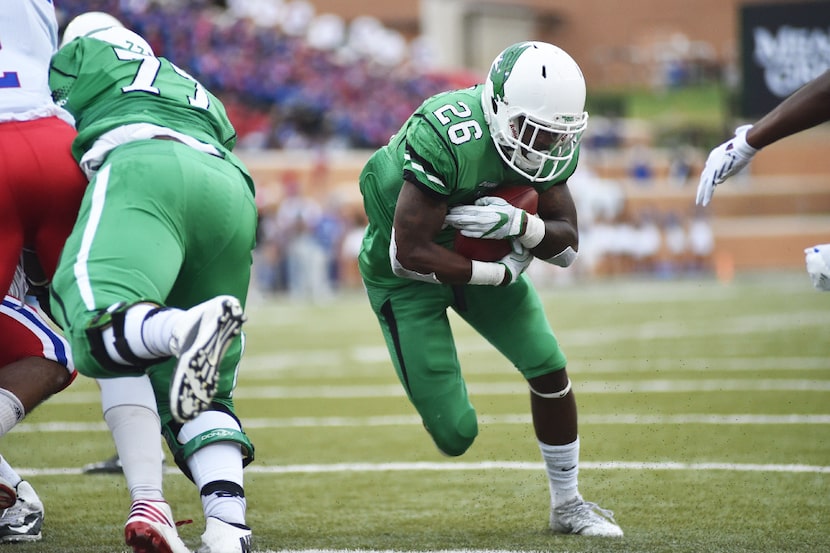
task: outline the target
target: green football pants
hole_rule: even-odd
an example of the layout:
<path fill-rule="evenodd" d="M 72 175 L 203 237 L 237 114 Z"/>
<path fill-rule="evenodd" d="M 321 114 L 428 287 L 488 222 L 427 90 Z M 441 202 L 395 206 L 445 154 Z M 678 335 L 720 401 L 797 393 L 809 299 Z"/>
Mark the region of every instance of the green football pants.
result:
<path fill-rule="evenodd" d="M 508 287 L 472 286 L 455 287 L 414 281 L 398 288 L 367 287 L 370 303 L 377 317 L 396 372 L 408 396 L 439 449 L 449 455 L 460 455 L 469 448 L 478 433 L 476 413 L 470 401 L 462 374 L 447 310 L 451 308 L 511 362 L 527 380 L 563 369 L 567 361 L 550 326 L 538 295 L 525 275 Z"/>
<path fill-rule="evenodd" d="M 249 283 L 257 215 L 254 199 L 245 178 L 236 167 L 220 158 L 197 151 L 178 142 L 163 140 L 143 140 L 122 145 L 112 151 L 88 187 L 73 231 L 67 241 L 53 281 L 52 312 L 67 334 L 79 372 L 94 379 L 128 375 L 102 366 L 92 354 L 87 328 L 102 311 L 119 302 L 130 304 L 144 301 L 186 309 L 218 295 L 229 294 L 245 303 Z M 222 363 L 216 399 L 230 403 L 241 347 L 241 337 L 235 340 Z M 149 367 L 163 421 L 169 418 L 168 389 L 175 358 Z M 133 375 L 143 372 L 138 367 Z"/>

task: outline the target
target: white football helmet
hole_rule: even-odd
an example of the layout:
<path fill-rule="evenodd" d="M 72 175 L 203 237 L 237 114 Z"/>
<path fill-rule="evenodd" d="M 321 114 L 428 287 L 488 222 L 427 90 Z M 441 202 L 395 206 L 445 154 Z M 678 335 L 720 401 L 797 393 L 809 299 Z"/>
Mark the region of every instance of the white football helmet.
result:
<path fill-rule="evenodd" d="M 77 16 L 71 20 L 64 31 L 60 47 L 62 47 L 77 37 L 89 37 L 104 41 L 127 50 L 141 54 L 150 56 L 154 55 L 152 49 L 145 39 L 136 33 L 125 28 L 119 20 L 105 12 L 87 12 Z"/>
<path fill-rule="evenodd" d="M 502 51 L 492 64 L 482 94 L 482 106 L 497 150 L 502 158 L 511 168 L 532 181 L 550 181 L 562 174 L 573 157 L 587 125 L 588 115 L 584 110 L 586 91 L 585 81 L 579 66 L 565 51 L 551 44 L 540 42 L 521 42 L 513 45 Z"/>

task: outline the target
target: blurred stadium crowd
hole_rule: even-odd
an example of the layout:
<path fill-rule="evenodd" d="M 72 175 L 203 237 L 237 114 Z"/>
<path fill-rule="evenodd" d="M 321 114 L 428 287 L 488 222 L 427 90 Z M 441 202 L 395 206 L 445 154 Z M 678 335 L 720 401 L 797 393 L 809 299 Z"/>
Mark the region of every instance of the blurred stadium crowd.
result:
<path fill-rule="evenodd" d="M 326 184 L 327 160 L 333 150 L 371 150 L 384 144 L 422 100 L 440 91 L 468 86 L 484 77 L 462 71 L 451 73 L 429 70 L 429 53 L 418 39 L 407 41 L 372 17 L 362 17 L 346 22 L 332 14 L 317 14 L 312 4 L 304 0 L 62 0 L 56 7 L 60 24 L 85 11 L 99 10 L 112 14 L 146 38 L 153 49 L 193 75 L 221 98 L 239 135 L 239 150 L 303 150 L 317 152 L 319 163 L 310 179 L 315 181 L 311 191 L 299 182 L 303 178 L 287 169 L 276 183 L 259 183 L 260 224 L 254 271 L 254 293 L 282 293 L 299 300 L 325 301 L 338 289 L 360 287 L 356 259 L 365 220 L 361 207 Z M 655 211 L 640 213 L 626 209 L 625 193 L 617 180 L 591 171 L 590 152 L 620 151 L 626 141 L 610 119 L 594 116 L 583 144 L 585 151 L 572 188 L 579 207 L 582 242 L 580 262 L 569 272 L 538 266 L 530 271 L 540 283 L 584 276 L 639 273 L 670 277 L 709 271 L 713 240 L 708 222 L 691 212 Z M 651 187 L 653 168 L 635 155 L 623 177 Z M 687 166 L 673 185 L 683 186 L 696 168 Z"/>
<path fill-rule="evenodd" d="M 101 10 L 113 15 L 146 38 L 157 53 L 174 61 L 221 98 L 240 136 L 239 147 L 249 149 L 332 148 L 374 148 L 386 143 L 405 118 L 428 96 L 443 90 L 470 83 L 468 75 L 425 71 L 425 56 L 416 40 L 410 43 L 372 17 L 357 18 L 347 24 L 334 14 L 316 14 L 313 6 L 307 1 L 258 0 L 62 0 L 56 7 L 61 25 L 83 11 Z"/>

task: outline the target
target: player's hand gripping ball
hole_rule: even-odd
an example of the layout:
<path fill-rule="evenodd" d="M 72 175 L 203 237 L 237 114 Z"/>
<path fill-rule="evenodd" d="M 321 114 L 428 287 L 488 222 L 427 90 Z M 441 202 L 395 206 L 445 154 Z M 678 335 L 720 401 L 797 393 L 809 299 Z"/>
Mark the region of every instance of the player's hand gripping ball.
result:
<path fill-rule="evenodd" d="M 464 235 L 459 229 L 455 235 L 454 247 L 456 252 L 470 259 L 489 262 L 499 261 L 512 250 L 510 238 L 497 239 L 489 238 L 475 238 Z M 528 214 L 523 216 L 520 212 L 516 213 L 525 217 L 536 215 L 538 206 L 538 194 L 532 186 L 507 186 L 498 188 L 487 194 L 487 196 L 501 198 L 511 205 L 524 211 Z"/>

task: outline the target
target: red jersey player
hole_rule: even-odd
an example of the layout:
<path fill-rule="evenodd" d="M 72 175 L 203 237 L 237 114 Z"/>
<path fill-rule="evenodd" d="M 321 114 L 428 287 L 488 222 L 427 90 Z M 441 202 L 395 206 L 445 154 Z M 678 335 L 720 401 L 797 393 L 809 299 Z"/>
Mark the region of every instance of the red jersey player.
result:
<path fill-rule="evenodd" d="M 24 246 L 35 250 L 47 278 L 53 274 L 62 247 L 73 226 L 87 181 L 70 152 L 75 133 L 71 116 L 53 103 L 48 83 L 49 62 L 57 47 L 58 29 L 52 0 L 22 0 L 4 4 L 0 14 L 0 290 L 10 291 Z M 38 404 L 70 383 L 75 373 L 66 343 L 38 313 L 22 302 L 25 289 L 18 288 L 16 294 L 3 297 L 0 309 L 0 436 L 5 434 Z M 19 476 L 4 459 L 0 460 L 0 542 L 40 540 L 44 508 L 32 487 Z"/>

